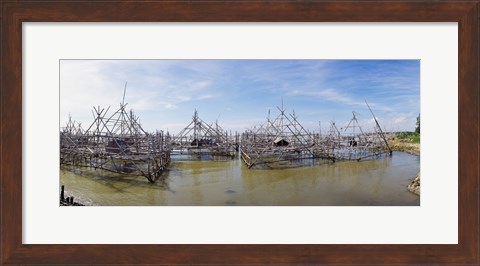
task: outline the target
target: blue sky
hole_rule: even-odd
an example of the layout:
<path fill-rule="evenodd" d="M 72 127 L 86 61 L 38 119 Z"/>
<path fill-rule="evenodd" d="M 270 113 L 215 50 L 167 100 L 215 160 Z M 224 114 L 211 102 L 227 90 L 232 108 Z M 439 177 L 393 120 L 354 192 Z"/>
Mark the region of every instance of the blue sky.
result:
<path fill-rule="evenodd" d="M 420 60 L 414 60 L 60 60 L 60 125 L 64 126 L 70 113 L 73 119 L 81 122 L 85 130 L 93 121 L 91 110 L 93 106 L 111 107 L 110 113 L 118 108 L 123 96 L 124 84 L 128 82 L 125 100 L 128 104 L 128 108 L 134 111 L 147 131 L 168 130 L 174 134 L 189 124 L 195 108 L 199 111 L 199 116 L 206 122 L 211 123 L 217 120 L 224 129 L 241 132 L 264 121 L 271 110 L 271 116 L 275 116 L 282 101 L 287 112 L 295 111 L 301 124 L 310 130 L 319 131 L 319 120 L 323 130 L 328 130 L 330 121 L 335 120 L 338 126 L 350 122 L 353 110 L 358 113 L 357 117 L 365 131 L 372 131 L 374 123 L 364 101 L 368 101 L 383 128 L 389 131 L 414 131 L 416 118 L 420 111 Z"/>

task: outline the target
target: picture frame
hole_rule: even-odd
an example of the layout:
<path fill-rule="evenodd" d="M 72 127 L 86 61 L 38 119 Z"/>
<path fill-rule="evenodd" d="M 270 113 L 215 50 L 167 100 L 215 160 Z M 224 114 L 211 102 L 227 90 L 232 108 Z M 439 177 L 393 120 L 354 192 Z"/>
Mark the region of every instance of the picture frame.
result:
<path fill-rule="evenodd" d="M 125 0 L 115 2 L 75 1 L 5 1 L 1 3 L 2 24 L 1 61 L 1 244 L 1 262 L 5 264 L 256 264 L 472 264 L 479 264 L 479 121 L 479 21 L 480 1 L 357 1 L 321 1 L 317 2 L 299 1 L 245 1 L 231 2 L 209 1 L 156 1 L 146 2 Z M 459 71 L 458 76 L 458 137 L 458 244 L 430 245 L 365 244 L 317 245 L 273 244 L 203 245 L 184 244 L 140 245 L 125 244 L 117 245 L 60 245 L 35 245 L 22 243 L 22 26 L 22 22 L 458 22 Z"/>

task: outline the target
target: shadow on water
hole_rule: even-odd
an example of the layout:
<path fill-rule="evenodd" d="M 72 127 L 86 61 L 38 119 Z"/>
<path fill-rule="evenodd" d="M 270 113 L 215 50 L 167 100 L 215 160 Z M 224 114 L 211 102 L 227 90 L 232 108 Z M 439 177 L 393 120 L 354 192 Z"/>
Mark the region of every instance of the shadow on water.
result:
<path fill-rule="evenodd" d="M 161 189 L 168 190 L 174 193 L 174 191 L 169 188 L 168 184 L 169 180 L 165 178 L 163 179 L 161 178 L 154 183 L 149 182 L 145 177 L 141 176 L 132 176 L 115 173 L 108 171 L 100 169 L 86 168 L 75 168 L 68 166 L 62 166 L 60 171 L 68 171 L 74 173 L 75 175 L 84 177 L 89 179 L 102 185 L 110 188 L 118 192 L 127 192 L 129 187 L 138 187 L 146 189 Z"/>
<path fill-rule="evenodd" d="M 143 176 L 126 176 L 102 170 L 61 168 L 61 184 L 99 205 L 124 206 L 128 205 L 143 206 L 165 205 L 180 206 L 372 206 L 419 206 L 421 198 L 407 191 L 408 181 L 419 172 L 420 158 L 416 156 L 403 153 L 394 153 L 393 157 L 357 162 L 346 161 L 334 163 L 322 160 L 305 160 L 279 164 L 280 167 L 261 167 L 249 170 L 239 158 L 221 160 L 202 158 L 183 157 L 172 160 L 169 170 L 164 173 L 163 181 L 151 183 Z"/>
<path fill-rule="evenodd" d="M 232 157 L 228 156 L 229 157 L 221 156 L 207 155 L 201 154 L 203 155 L 180 154 L 176 154 L 171 156 L 171 160 L 175 162 L 188 161 L 229 161 L 235 158 L 235 156 Z"/>

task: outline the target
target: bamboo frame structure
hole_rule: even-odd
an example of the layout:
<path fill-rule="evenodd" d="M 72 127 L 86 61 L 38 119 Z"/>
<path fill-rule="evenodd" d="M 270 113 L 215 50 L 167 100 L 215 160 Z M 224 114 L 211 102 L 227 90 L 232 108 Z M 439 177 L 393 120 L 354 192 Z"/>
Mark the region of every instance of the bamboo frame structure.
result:
<path fill-rule="evenodd" d="M 392 156 L 392 151 L 388 144 L 387 137 L 381 128 L 379 123 L 367 102 L 366 103 L 375 121 L 375 128 L 373 133 L 364 133 L 356 117 L 356 113 L 352 112 L 353 116 L 349 123 L 345 127 L 339 130 L 334 121 L 332 121 L 329 133 L 323 137 L 320 131 L 318 135 L 308 131 L 300 124 L 294 111 L 292 114 L 286 115 L 284 107 L 277 107 L 279 114 L 274 120 L 270 119 L 270 112 L 265 123 L 255 128 L 246 131 L 242 134 L 241 143 L 241 158 L 248 168 L 255 166 L 282 167 L 287 162 L 298 161 L 308 159 L 325 159 L 332 162 L 348 160 L 353 160 L 357 161 L 375 159 L 387 154 Z"/>
<path fill-rule="evenodd" d="M 356 113 L 352 112 L 353 116 L 347 125 L 339 130 L 334 121 L 331 121 L 330 131 L 328 135 L 324 137 L 320 137 L 315 148 L 314 152 L 319 158 L 331 160 L 332 162 L 338 161 L 353 160 L 358 161 L 379 158 L 387 154 L 391 155 L 392 153 L 385 136 L 378 123 L 376 125 L 373 133 L 365 133 L 359 123 L 356 117 Z"/>
<path fill-rule="evenodd" d="M 120 108 L 111 115 L 107 115 L 110 107 L 106 109 L 94 106 L 92 113 L 94 117 L 93 123 L 84 131 L 79 124 L 70 119 L 66 127 L 60 131 L 60 164 L 65 165 L 71 165 L 77 167 L 88 167 L 96 169 L 102 169 L 118 173 L 145 176 L 149 182 L 156 182 L 167 168 L 170 161 L 170 135 L 161 131 L 150 133 L 146 132 L 140 125 L 138 117 L 134 115 L 133 111 L 126 112 L 127 104 L 121 103 Z"/>
<path fill-rule="evenodd" d="M 290 161 L 315 158 L 316 156 L 312 149 L 315 145 L 313 135 L 306 130 L 298 121 L 295 112 L 291 114 L 287 115 L 282 102 L 282 107 L 277 107 L 279 114 L 274 120 L 270 119 L 270 110 L 266 122 L 258 127 L 247 131 L 242 134 L 241 143 L 241 157 L 245 164 L 250 168 L 256 165 L 262 165 L 270 167 L 276 164 Z"/>
<path fill-rule="evenodd" d="M 228 157 L 233 158 L 238 150 L 238 135 L 233 136 L 226 131 L 215 121 L 216 123 L 208 124 L 201 119 L 198 115 L 198 111 L 195 110 L 190 123 L 176 135 L 172 137 L 171 147 L 172 145 L 172 155 L 182 155 L 180 154 L 200 156 L 204 155 Z"/>
<path fill-rule="evenodd" d="M 83 130 L 80 123 L 74 122 L 70 116 L 67 125 L 61 131 L 61 164 L 82 167 L 92 167 L 120 173 L 134 174 L 144 176 L 151 182 L 158 180 L 169 164 L 171 155 L 191 155 L 199 157 L 203 155 L 234 158 L 236 152 L 240 151 L 240 157 L 249 169 L 254 166 L 281 167 L 286 166 L 290 162 L 311 159 L 325 159 L 333 162 L 347 160 L 354 160 L 358 161 L 378 158 L 386 154 L 392 154 L 387 139 L 369 105 L 366 103 L 375 121 L 375 129 L 373 133 L 365 133 L 357 120 L 356 113 L 352 112 L 353 116 L 347 125 L 340 130 L 332 120 L 329 133 L 324 136 L 310 132 L 303 127 L 294 111 L 288 115 L 283 105 L 277 108 L 280 113 L 274 119 L 270 119 L 270 110 L 265 123 L 244 132 L 239 140 L 239 135 L 232 136 L 216 122 L 209 125 L 203 121 L 195 110 L 190 123 L 177 134 L 171 137 L 161 131 L 151 134 L 144 131 L 133 111 L 126 112 L 127 104 L 121 103 L 120 108 L 111 115 L 107 116 L 110 107 L 105 110 L 94 106 L 92 113 L 95 119 L 87 130 Z"/>

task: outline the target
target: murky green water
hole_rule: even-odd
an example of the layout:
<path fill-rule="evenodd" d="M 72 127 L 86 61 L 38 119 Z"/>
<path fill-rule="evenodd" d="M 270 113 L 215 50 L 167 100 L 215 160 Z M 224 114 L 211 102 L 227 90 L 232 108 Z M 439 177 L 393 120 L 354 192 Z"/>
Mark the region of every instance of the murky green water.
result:
<path fill-rule="evenodd" d="M 408 206 L 420 204 L 420 197 L 407 191 L 408 182 L 419 172 L 420 157 L 403 153 L 397 152 L 391 157 L 361 162 L 339 162 L 332 164 L 320 161 L 314 162 L 312 166 L 274 170 L 249 169 L 238 159 L 223 161 L 174 161 L 166 175 L 168 179 L 165 183 L 158 182 L 152 185 L 143 177 L 122 176 L 99 170 L 82 169 L 73 171 L 62 167 L 60 173 L 60 183 L 65 186 L 68 193 L 85 203 L 93 205 L 109 205 L 124 206 L 128 205 L 147 206 L 153 205 L 214 206 L 232 205 L 237 206 L 284 206 L 291 205 L 300 206 L 305 205 L 326 206 L 393 205 Z"/>

